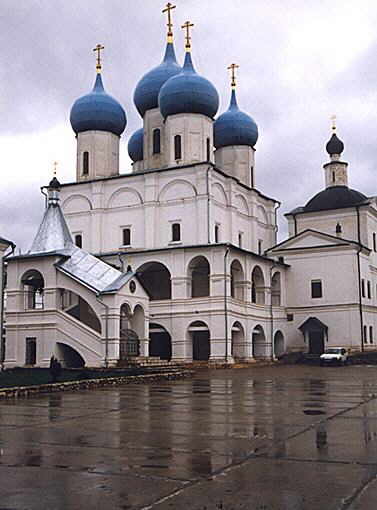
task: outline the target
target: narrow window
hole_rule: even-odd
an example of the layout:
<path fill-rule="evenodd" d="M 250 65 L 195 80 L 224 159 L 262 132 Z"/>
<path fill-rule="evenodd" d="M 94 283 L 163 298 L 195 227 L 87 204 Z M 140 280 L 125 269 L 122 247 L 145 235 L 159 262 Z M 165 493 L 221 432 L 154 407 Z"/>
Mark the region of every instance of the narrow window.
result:
<path fill-rule="evenodd" d="M 124 228 L 122 231 L 122 236 L 123 246 L 130 246 L 131 244 L 131 229 L 129 228 Z"/>
<path fill-rule="evenodd" d="M 252 303 L 256 303 L 256 291 L 255 284 L 256 283 L 252 282 L 251 293 L 251 301 Z"/>
<path fill-rule="evenodd" d="M 254 168 L 255 167 L 251 166 L 251 186 L 253 189 L 254 185 Z"/>
<path fill-rule="evenodd" d="M 377 250 L 376 235 L 376 233 L 373 233 L 373 251 L 376 252 Z"/>
<path fill-rule="evenodd" d="M 176 135 L 174 138 L 174 146 L 175 160 L 179 160 L 182 159 L 182 148 L 181 137 L 180 135 Z"/>
<path fill-rule="evenodd" d="M 215 243 L 218 243 L 219 241 L 219 225 L 215 225 Z"/>
<path fill-rule="evenodd" d="M 87 151 L 86 150 L 83 154 L 83 169 L 82 174 L 84 175 L 88 175 L 89 173 L 89 152 Z"/>
<path fill-rule="evenodd" d="M 82 248 L 82 236 L 81 234 L 77 234 L 76 236 L 75 234 L 75 245 L 80 248 Z"/>
<path fill-rule="evenodd" d="M 242 248 L 242 243 L 243 237 L 241 232 L 239 232 L 238 237 L 238 243 L 240 248 Z"/>
<path fill-rule="evenodd" d="M 363 339 L 364 343 L 367 343 L 367 326 L 364 325 L 363 328 Z"/>
<path fill-rule="evenodd" d="M 173 224 L 172 225 L 172 241 L 180 241 L 181 239 L 181 226 L 179 223 L 175 223 Z"/>
<path fill-rule="evenodd" d="M 207 161 L 210 161 L 211 160 L 210 155 L 210 138 L 207 138 L 206 141 L 206 151 Z"/>
<path fill-rule="evenodd" d="M 335 171 L 332 171 L 332 183 L 335 183 Z"/>
<path fill-rule="evenodd" d="M 361 281 L 361 289 L 362 297 L 365 298 L 365 281 L 363 278 Z"/>
<path fill-rule="evenodd" d="M 369 281 L 367 281 L 367 295 L 368 299 L 371 299 L 371 282 Z"/>
<path fill-rule="evenodd" d="M 262 248 L 263 242 L 262 240 L 258 240 L 258 254 L 261 255 L 262 253 Z"/>
<path fill-rule="evenodd" d="M 311 283 L 311 297 L 314 298 L 321 298 L 322 296 L 322 281 L 320 280 L 312 280 Z"/>
<path fill-rule="evenodd" d="M 161 138 L 160 129 L 154 129 L 153 134 L 153 154 L 159 154 L 161 151 Z"/>
<path fill-rule="evenodd" d="M 33 337 L 26 338 L 25 360 L 25 364 L 28 365 L 35 365 L 36 363 L 36 339 L 37 338 Z"/>
<path fill-rule="evenodd" d="M 370 326 L 369 329 L 369 340 L 372 345 L 373 342 L 373 326 Z"/>
<path fill-rule="evenodd" d="M 336 228 L 336 234 L 341 234 L 342 232 L 342 228 L 340 223 L 337 223 Z"/>

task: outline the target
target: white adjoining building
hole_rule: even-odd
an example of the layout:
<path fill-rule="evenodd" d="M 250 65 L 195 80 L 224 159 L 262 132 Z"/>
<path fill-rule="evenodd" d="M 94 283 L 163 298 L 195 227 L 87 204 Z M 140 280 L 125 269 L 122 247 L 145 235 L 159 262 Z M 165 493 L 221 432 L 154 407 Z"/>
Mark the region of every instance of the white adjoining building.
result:
<path fill-rule="evenodd" d="M 171 31 L 162 63 L 144 76 L 135 89 L 134 100 L 144 125 L 131 136 L 128 147 L 133 164 L 132 173 L 119 173 L 119 140 L 126 127 L 126 115 L 121 105 L 104 90 L 100 63 L 93 91 L 77 100 L 71 109 L 71 123 L 77 139 L 77 161 L 76 182 L 60 184 L 55 177 L 49 185 L 46 212 L 29 253 L 8 258 L 5 366 L 32 365 L 47 366 L 52 353 L 68 366 L 114 366 L 132 357 L 155 357 L 182 362 L 197 360 L 219 363 L 278 357 L 293 350 L 317 354 L 332 345 L 342 345 L 354 350 L 374 349 L 377 313 L 377 201 L 348 188 L 347 164 L 340 159 L 344 146 L 334 132 L 326 147 L 331 160 L 324 166 L 326 187 L 305 205 L 288 213 L 289 239 L 277 245 L 277 211 L 280 203 L 257 190 L 254 148 L 259 135 L 255 120 L 238 108 L 234 75 L 229 109 L 216 119 L 219 101 L 215 87 L 195 71 L 188 37 L 183 68 L 177 65 Z"/>

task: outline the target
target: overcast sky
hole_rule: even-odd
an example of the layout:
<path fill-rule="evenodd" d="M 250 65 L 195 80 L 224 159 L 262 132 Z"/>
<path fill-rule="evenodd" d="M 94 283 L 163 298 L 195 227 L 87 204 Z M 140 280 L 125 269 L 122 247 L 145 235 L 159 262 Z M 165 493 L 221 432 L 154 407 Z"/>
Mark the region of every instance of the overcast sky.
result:
<path fill-rule="evenodd" d="M 177 7 L 174 12 L 176 53 L 181 63 L 184 51 L 181 24 L 189 19 L 196 24 L 193 33 L 193 58 L 197 71 L 213 82 L 221 97 L 220 113 L 227 108 L 229 100 L 229 80 L 226 69 L 231 62 L 239 63 L 238 97 L 240 107 L 253 116 L 259 127 L 260 136 L 256 148 L 256 185 L 263 192 L 281 201 L 281 227 L 284 232 L 283 212 L 303 204 L 324 186 L 322 164 L 328 161 L 324 146 L 330 135 L 330 116 L 336 113 L 339 134 L 346 146 L 343 159 L 350 163 L 349 174 L 350 186 L 369 195 L 377 194 L 376 164 L 377 154 L 377 2 L 373 0 L 230 0 L 176 0 Z M 165 2 L 158 0 L 0 0 L 0 162 L 2 181 L 0 192 L 0 235 L 14 241 L 24 250 L 28 249 L 43 212 L 43 199 L 38 189 L 52 178 L 53 161 L 59 161 L 58 178 L 63 182 L 74 181 L 76 143 L 69 121 L 70 109 L 76 98 L 91 90 L 95 77 L 95 57 L 92 50 L 97 43 L 104 44 L 103 78 L 106 90 L 120 101 L 127 113 L 128 124 L 121 143 L 121 173 L 131 171 L 127 151 L 128 138 L 142 123 L 132 101 L 134 88 L 142 75 L 160 62 L 165 48 L 165 19 L 161 13 Z"/>

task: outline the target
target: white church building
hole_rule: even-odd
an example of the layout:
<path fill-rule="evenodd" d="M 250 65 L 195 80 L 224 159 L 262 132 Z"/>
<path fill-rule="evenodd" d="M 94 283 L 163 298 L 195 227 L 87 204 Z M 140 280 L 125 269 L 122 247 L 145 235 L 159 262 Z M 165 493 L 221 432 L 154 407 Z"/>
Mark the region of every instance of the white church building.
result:
<path fill-rule="evenodd" d="M 326 147 L 330 160 L 324 165 L 325 187 L 304 206 L 288 212 L 289 238 L 277 244 L 277 212 L 280 202 L 258 191 L 255 158 L 258 129 L 254 120 L 237 106 L 234 64 L 229 109 L 218 116 L 219 97 L 214 85 L 196 72 L 191 51 L 190 23 L 186 23 L 186 54 L 182 68 L 176 61 L 169 8 L 169 28 L 166 52 L 161 64 L 144 75 L 137 85 L 133 99 L 143 124 L 129 139 L 128 150 L 133 163 L 132 172 L 119 173 L 119 140 L 126 127 L 126 115 L 121 105 L 104 90 L 98 45 L 97 74 L 93 90 L 73 103 L 70 118 L 77 143 L 76 182 L 60 184 L 55 177 L 47 187 L 46 211 L 29 253 L 7 257 L 4 366 L 47 366 L 53 354 L 67 366 L 117 366 L 132 359 L 153 357 L 180 362 L 203 361 L 217 363 L 249 362 L 258 359 L 272 359 L 293 351 L 318 355 L 329 346 L 344 346 L 355 351 L 375 349 L 377 326 L 377 199 L 348 188 L 348 165 L 340 158 L 345 147 L 334 131 Z"/>

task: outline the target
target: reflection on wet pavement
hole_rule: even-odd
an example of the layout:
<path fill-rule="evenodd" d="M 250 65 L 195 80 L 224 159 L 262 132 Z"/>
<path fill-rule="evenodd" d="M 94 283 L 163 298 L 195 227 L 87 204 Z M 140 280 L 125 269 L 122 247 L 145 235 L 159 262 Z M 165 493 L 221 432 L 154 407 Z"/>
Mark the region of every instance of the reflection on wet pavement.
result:
<path fill-rule="evenodd" d="M 135 385 L 76 393 L 64 393 L 36 398 L 0 403 L 0 508 L 31 510 L 43 508 L 64 509 L 108 508 L 113 509 L 210 509 L 301 510 L 308 509 L 369 508 L 368 490 L 372 496 L 377 493 L 377 399 L 377 380 L 374 370 L 355 367 L 332 368 L 284 366 L 235 370 L 200 371 L 193 380 L 145 385 Z M 362 495 L 364 507 L 357 506 Z"/>

